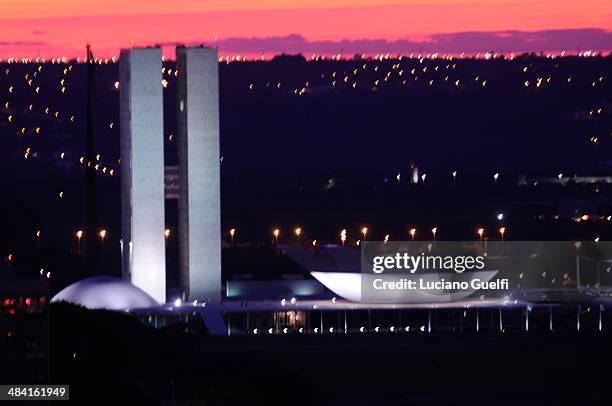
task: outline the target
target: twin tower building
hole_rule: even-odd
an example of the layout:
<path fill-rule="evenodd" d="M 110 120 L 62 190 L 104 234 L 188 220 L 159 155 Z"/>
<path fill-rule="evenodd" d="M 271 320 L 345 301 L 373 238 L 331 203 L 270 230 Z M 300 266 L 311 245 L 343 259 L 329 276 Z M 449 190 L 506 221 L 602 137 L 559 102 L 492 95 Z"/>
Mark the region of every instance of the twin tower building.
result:
<path fill-rule="evenodd" d="M 219 140 L 219 90 L 217 50 L 203 47 L 194 48 L 176 47 L 176 54 L 178 75 L 176 96 L 179 190 L 178 201 L 179 277 L 180 288 L 185 299 L 216 303 L 221 301 L 220 163 Z M 120 80 L 121 192 L 122 226 L 122 261 L 123 277 L 162 303 L 166 303 L 166 271 L 164 130 L 162 71 L 162 56 L 160 47 L 122 50 L 119 63 Z"/>

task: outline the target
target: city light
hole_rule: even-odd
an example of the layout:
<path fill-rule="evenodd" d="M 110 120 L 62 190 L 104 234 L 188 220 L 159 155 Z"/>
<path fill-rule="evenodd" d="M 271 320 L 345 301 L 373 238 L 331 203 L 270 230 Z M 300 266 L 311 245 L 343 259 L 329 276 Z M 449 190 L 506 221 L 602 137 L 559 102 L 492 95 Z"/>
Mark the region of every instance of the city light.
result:
<path fill-rule="evenodd" d="M 361 94 L 391 90 L 387 95 L 400 90 L 445 94 L 490 95 L 508 88 L 527 100 L 538 100 L 549 91 L 570 98 L 578 87 L 584 94 L 568 111 L 569 120 L 586 123 L 585 131 L 581 128 L 571 133 L 591 151 L 600 151 L 593 158 L 601 159 L 611 134 L 606 125 L 612 111 L 599 92 L 606 91 L 608 78 L 600 68 L 574 68 L 577 59 L 599 55 L 607 59 L 606 53 L 582 51 L 574 55 L 550 51 L 538 57 L 490 52 L 459 56 L 426 52 L 394 56 L 386 53 L 349 57 L 345 55 L 313 53 L 307 56 L 310 72 L 271 73 L 269 77 L 259 78 L 250 70 L 244 55 L 219 55 L 220 63 L 237 64 L 247 72 L 238 81 L 240 92 L 256 97 L 266 91 L 290 99 L 299 94 L 311 99 L 321 94 Z M 59 58 L 47 61 L 48 65 L 37 65 L 32 57 L 3 59 L 1 117 L 2 128 L 18 142 L 19 165 L 38 176 L 44 174 L 44 168 L 61 167 L 69 176 L 85 174 L 87 168 L 96 169 L 95 177 L 118 175 L 119 153 L 106 148 L 90 153 L 66 144 L 52 145 L 53 134 L 79 132 L 86 119 L 68 103 L 59 103 L 74 96 L 73 89 L 83 88 L 72 76 L 72 63 Z M 444 216 L 423 215 L 419 205 L 428 205 L 421 197 L 434 190 L 440 196 L 461 191 L 455 184 L 459 171 L 463 174 L 460 182 L 482 192 L 483 197 L 499 187 L 516 184 L 519 172 L 507 171 L 502 182 L 500 172 L 506 171 L 504 164 L 487 167 L 482 178 L 453 162 L 442 168 L 426 167 L 429 163 L 415 152 L 410 158 L 429 171 L 417 176 L 417 183 L 427 181 L 426 189 L 402 181 L 410 178 L 402 167 L 400 176 L 397 163 L 390 165 L 376 182 L 388 182 L 387 187 L 415 197 L 401 222 L 391 227 L 375 213 L 364 219 L 361 213 L 340 218 L 326 229 L 315 222 L 307 223 L 308 213 L 292 213 L 293 218 L 305 220 L 299 228 L 293 220 L 282 223 L 268 222 L 256 228 L 246 224 L 250 239 L 241 241 L 240 247 L 254 247 L 268 240 L 271 228 L 275 245 L 279 243 L 281 226 L 287 241 L 292 229 L 298 244 L 304 237 L 310 251 L 323 253 L 330 243 L 337 244 L 339 234 L 342 247 L 347 245 L 347 227 L 363 238 L 355 241 L 355 234 L 346 250 L 353 249 L 368 238 L 390 242 L 390 233 L 400 240 L 406 225 L 419 227 L 420 239 L 426 239 L 427 225 L 438 224 L 449 228 L 442 237 L 473 236 L 474 223 L 454 224 Z M 612 221 L 612 214 L 604 207 L 571 208 L 567 210 L 540 208 L 527 216 L 513 207 L 514 201 L 503 201 L 476 213 L 474 217 L 486 227 L 475 229 L 480 241 L 489 240 L 496 229 L 502 243 L 506 237 L 508 220 L 537 219 L 537 227 L 546 227 L 553 222 L 567 228 L 568 235 L 606 241 L 606 222 Z M 518 181 L 526 195 L 544 184 L 551 185 L 551 208 L 559 205 L 553 188 L 564 185 L 566 194 L 584 185 L 585 200 L 601 190 L 605 198 L 610 183 L 604 176 L 580 181 L 586 174 L 577 175 L 567 167 L 558 164 L 545 173 Z M 43 221 L 34 224 L 45 229 L 45 242 L 67 240 L 66 251 L 73 254 L 76 237 L 80 254 L 83 237 L 96 239 L 95 228 L 74 231 L 79 224 L 65 216 L 67 228 L 51 227 Z M 60 181 L 49 190 L 41 188 L 54 205 L 52 215 L 64 215 L 82 196 L 70 183 Z M 100 114 L 98 131 L 117 135 L 121 122 L 114 111 L 110 114 Z M 162 84 L 172 90 L 178 73 L 176 65 L 170 60 L 165 61 Z M 120 85 L 114 67 L 100 88 L 116 98 Z M 507 65 L 508 75 L 499 80 L 487 66 L 485 60 Z M 120 231 L 111 228 L 99 230 L 97 236 L 102 244 Z M 524 227 L 517 227 L 511 235 L 518 239 L 529 235 Z M 35 241 L 29 241 L 40 249 L 41 229 L 34 229 Z M 232 247 L 235 242 L 236 228 L 230 228 L 229 233 Z M 114 59 L 95 59 L 96 64 L 116 63 Z M 408 228 L 410 240 L 415 241 L 417 228 Z M 361 221 L 370 225 L 378 234 L 370 235 Z M 434 242 L 438 237 L 438 227 L 433 227 L 430 234 Z M 453 136 L 462 134 L 460 128 L 450 127 Z M 231 165 L 233 158 L 228 150 L 225 162 Z M 165 240 L 171 238 L 171 229 L 164 229 Z M 304 230 L 317 230 L 317 235 L 304 234 Z M 263 55 L 257 55 L 250 60 L 262 61 Z M 54 270 L 54 281 L 63 275 Z M 100 211 L 107 209 L 100 198 Z M 26 225 L 26 233 L 32 233 L 32 226 Z M 597 97 L 583 103 L 590 94 Z M 492 189 L 491 173 L 496 187 Z M 345 64 L 335 66 L 330 61 Z M 482 219 L 492 218 L 491 224 Z"/>
<path fill-rule="evenodd" d="M 479 228 L 477 231 L 477 233 L 479 237 L 480 240 L 482 241 L 484 233 L 484 228 Z"/>
<path fill-rule="evenodd" d="M 80 230 L 80 229 L 76 231 L 75 235 L 77 239 L 77 252 L 80 256 L 81 252 L 81 240 L 84 234 L 83 230 Z"/>

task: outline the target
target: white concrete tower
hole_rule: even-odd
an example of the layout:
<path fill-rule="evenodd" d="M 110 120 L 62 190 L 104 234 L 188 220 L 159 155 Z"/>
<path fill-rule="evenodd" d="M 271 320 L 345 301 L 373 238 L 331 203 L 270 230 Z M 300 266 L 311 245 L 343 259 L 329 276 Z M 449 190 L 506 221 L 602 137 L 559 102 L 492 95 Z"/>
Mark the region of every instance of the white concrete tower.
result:
<path fill-rule="evenodd" d="M 219 96 L 218 58 L 216 49 L 202 47 L 194 48 L 177 47 L 176 52 L 178 67 L 177 96 L 177 132 L 180 187 L 180 195 L 178 203 L 179 253 L 179 277 L 181 289 L 188 299 L 217 303 L 221 301 L 221 248 L 220 207 Z"/>
<path fill-rule="evenodd" d="M 163 103 L 163 90 L 161 82 L 161 49 L 157 48 L 122 50 L 119 63 L 120 85 L 120 101 L 121 199 L 122 219 L 123 277 L 146 292 L 162 304 L 166 302 L 166 293 L 164 187 Z"/>

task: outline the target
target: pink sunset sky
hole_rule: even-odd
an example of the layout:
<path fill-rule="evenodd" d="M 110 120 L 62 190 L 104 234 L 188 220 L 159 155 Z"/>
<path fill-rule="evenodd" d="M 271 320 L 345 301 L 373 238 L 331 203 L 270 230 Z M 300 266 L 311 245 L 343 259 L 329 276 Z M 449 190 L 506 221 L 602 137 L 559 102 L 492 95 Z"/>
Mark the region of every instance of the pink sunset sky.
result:
<path fill-rule="evenodd" d="M 216 38 L 222 54 L 239 53 L 248 54 L 289 52 L 320 53 L 363 53 L 424 51 L 429 52 L 454 52 L 568 50 L 591 49 L 605 51 L 612 49 L 612 0 L 284 0 L 185 0 L 21 0 L 3 4 L 0 19 L 0 58 L 30 56 L 82 56 L 84 44 L 91 43 L 97 56 L 115 56 L 122 47 L 180 43 L 193 44 L 199 43 L 214 44 Z"/>

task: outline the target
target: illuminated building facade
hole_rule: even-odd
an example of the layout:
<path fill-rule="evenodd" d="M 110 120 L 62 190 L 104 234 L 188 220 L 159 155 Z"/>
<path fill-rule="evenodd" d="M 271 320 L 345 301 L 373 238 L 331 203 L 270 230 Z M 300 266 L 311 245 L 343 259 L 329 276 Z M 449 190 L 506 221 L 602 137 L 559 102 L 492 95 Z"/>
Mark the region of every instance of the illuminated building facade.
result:
<path fill-rule="evenodd" d="M 179 284 L 184 299 L 217 303 L 221 301 L 220 179 L 219 130 L 219 94 L 217 50 L 203 47 L 193 48 L 177 47 L 177 106 L 178 173 L 174 173 L 171 192 L 165 196 L 164 179 L 168 180 L 169 174 L 164 167 L 163 124 L 163 98 L 161 52 L 160 48 L 122 50 L 120 65 L 121 151 L 122 189 L 122 222 L 123 276 L 162 304 L 166 301 L 166 288 L 164 202 L 165 197 L 178 199 Z"/>
<path fill-rule="evenodd" d="M 216 303 L 221 301 L 220 188 L 219 115 L 218 57 L 216 49 L 203 47 L 191 48 L 177 47 L 176 54 L 179 74 L 177 85 L 177 131 L 180 193 L 178 203 L 179 261 L 179 278 L 181 291 L 189 299 Z"/>
<path fill-rule="evenodd" d="M 160 303 L 164 303 L 166 298 L 164 187 L 163 105 L 161 79 L 161 49 L 156 48 L 122 50 L 120 60 L 120 67 L 121 173 L 122 245 L 122 261 L 123 277 L 147 293 Z"/>

